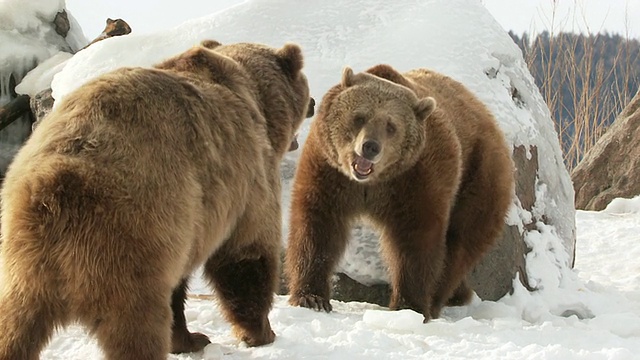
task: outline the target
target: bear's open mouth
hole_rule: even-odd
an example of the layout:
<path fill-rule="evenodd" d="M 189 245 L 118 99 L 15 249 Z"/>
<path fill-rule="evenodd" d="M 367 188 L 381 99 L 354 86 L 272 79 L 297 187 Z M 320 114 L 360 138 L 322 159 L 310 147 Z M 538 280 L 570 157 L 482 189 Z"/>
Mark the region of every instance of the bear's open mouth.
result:
<path fill-rule="evenodd" d="M 352 164 L 352 168 L 357 179 L 362 180 L 366 179 L 370 175 L 374 172 L 373 167 L 374 163 L 368 160 L 361 156 L 356 155 L 355 159 Z"/>

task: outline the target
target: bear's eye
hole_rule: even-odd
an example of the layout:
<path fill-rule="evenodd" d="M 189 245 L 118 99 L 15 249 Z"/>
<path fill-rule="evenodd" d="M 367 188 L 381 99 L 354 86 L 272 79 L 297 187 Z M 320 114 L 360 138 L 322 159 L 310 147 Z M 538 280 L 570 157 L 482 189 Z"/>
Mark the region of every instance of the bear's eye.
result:
<path fill-rule="evenodd" d="M 364 125 L 366 120 L 364 116 L 359 114 L 354 116 L 353 122 L 356 127 L 360 127 Z"/>
<path fill-rule="evenodd" d="M 387 122 L 386 127 L 387 134 L 391 136 L 395 134 L 397 129 L 396 130 L 396 126 L 393 123 L 389 122 Z"/>

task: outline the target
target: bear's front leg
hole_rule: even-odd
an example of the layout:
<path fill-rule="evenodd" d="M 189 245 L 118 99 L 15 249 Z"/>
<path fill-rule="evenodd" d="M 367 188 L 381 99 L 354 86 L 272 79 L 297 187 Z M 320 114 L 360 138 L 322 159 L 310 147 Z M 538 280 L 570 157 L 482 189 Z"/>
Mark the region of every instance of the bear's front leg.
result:
<path fill-rule="evenodd" d="M 319 162 L 309 161 L 300 161 L 292 196 L 288 242 L 285 260 L 285 273 L 287 277 L 291 305 L 305 307 L 320 311 L 330 312 L 332 308 L 330 303 L 332 274 L 346 248 L 349 232 L 349 218 L 352 212 L 350 203 L 343 200 L 348 198 L 339 182 L 344 180 L 342 176 L 325 166 L 325 173 L 316 167 Z"/>
<path fill-rule="evenodd" d="M 305 307 L 319 311 L 331 312 L 332 308 L 330 303 L 331 289 L 331 276 L 346 247 L 348 236 L 348 227 L 344 220 L 334 216 L 318 213 L 312 210 L 291 215 L 290 231 L 285 261 L 290 296 L 289 301 L 291 305 Z"/>
<path fill-rule="evenodd" d="M 437 288 L 438 282 L 443 268 L 446 251 L 446 230 L 447 218 L 446 214 L 436 213 L 423 206 L 412 206 L 412 202 L 404 202 L 402 207 L 393 207 L 394 211 L 386 214 L 381 241 L 382 249 L 389 269 L 392 292 L 389 307 L 395 309 L 409 308 L 424 315 L 425 324 L 431 319 L 430 311 L 431 299 Z"/>
<path fill-rule="evenodd" d="M 172 338 L 172 348 L 171 352 L 175 354 L 184 353 L 197 352 L 201 350 L 210 343 L 209 337 L 201 333 L 192 333 L 188 331 L 186 320 L 184 313 L 184 307 L 186 299 L 186 294 L 188 286 L 188 278 L 184 278 L 174 290 L 172 296 L 171 308 L 173 313 Z"/>

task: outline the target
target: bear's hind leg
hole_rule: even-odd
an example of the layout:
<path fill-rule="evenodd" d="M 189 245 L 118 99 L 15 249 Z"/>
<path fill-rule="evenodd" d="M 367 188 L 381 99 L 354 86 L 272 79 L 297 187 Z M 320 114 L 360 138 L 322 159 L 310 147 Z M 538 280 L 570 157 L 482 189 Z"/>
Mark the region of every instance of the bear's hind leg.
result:
<path fill-rule="evenodd" d="M 278 263 L 277 251 L 267 251 L 265 247 L 258 245 L 232 249 L 229 244 L 235 242 L 233 235 L 205 264 L 205 274 L 215 287 L 216 292 L 221 307 L 227 320 L 232 323 L 235 335 L 250 346 L 258 346 L 272 343 L 275 338 L 268 319 L 268 314 L 271 308 L 276 287 Z"/>
<path fill-rule="evenodd" d="M 172 337 L 172 348 L 171 352 L 175 354 L 182 353 L 196 352 L 201 350 L 210 343 L 210 342 L 207 336 L 201 333 L 190 333 L 188 330 L 184 313 L 184 306 L 186 299 L 186 295 L 188 284 L 188 278 L 184 278 L 174 290 L 172 296 L 171 308 L 173 314 Z"/>
<path fill-rule="evenodd" d="M 42 295 L 33 293 L 23 293 L 11 288 L 0 301 L 0 360 L 34 360 L 39 358 L 39 354 L 49 340 L 56 325 L 61 325 L 59 310 L 43 301 Z"/>
<path fill-rule="evenodd" d="M 466 304 L 471 298 L 471 290 L 466 283 L 466 279 L 472 270 L 495 243 L 504 229 L 504 219 L 511 200 L 510 173 L 508 166 L 503 168 L 485 169 L 483 173 L 472 176 L 473 179 L 489 179 L 484 183 L 479 181 L 469 182 L 461 189 L 455 206 L 452 212 L 447 237 L 447 256 L 446 265 L 439 282 L 439 287 L 432 300 L 431 317 L 438 317 L 444 305 L 450 302 L 459 305 Z"/>
<path fill-rule="evenodd" d="M 447 301 L 446 306 L 461 306 L 469 303 L 473 295 L 473 291 L 470 287 L 468 283 L 466 278 L 461 281 L 461 282 L 457 289 L 455 290 L 453 294 Z"/>
<path fill-rule="evenodd" d="M 171 327 L 172 317 L 169 296 L 162 293 L 147 282 L 140 280 L 140 286 L 145 286 L 144 289 L 131 289 L 125 303 L 115 304 L 101 315 L 99 320 L 95 321 L 92 332 L 96 337 L 108 360 L 165 360 L 170 351 L 171 341 Z"/>
<path fill-rule="evenodd" d="M 461 298 L 458 293 L 465 291 L 463 281 L 476 264 L 483 252 L 479 250 L 474 255 L 474 250 L 460 243 L 462 240 L 457 236 L 452 236 L 451 231 L 448 235 L 448 247 L 446 265 L 439 282 L 438 288 L 432 299 L 431 312 L 432 318 L 438 318 L 445 304 L 460 306 L 466 304 L 467 301 L 471 299 L 471 290 L 467 285 L 468 295 L 465 299 Z M 467 234 L 467 236 L 473 236 L 474 240 L 480 241 L 475 235 Z"/>

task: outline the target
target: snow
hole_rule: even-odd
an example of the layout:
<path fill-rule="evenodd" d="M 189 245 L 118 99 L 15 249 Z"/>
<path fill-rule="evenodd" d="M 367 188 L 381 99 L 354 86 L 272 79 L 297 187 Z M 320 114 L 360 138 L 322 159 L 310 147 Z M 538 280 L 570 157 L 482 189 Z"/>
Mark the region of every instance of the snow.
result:
<path fill-rule="evenodd" d="M 607 206 L 604 210 L 604 212 L 612 214 L 635 212 L 640 208 L 640 195 L 631 199 L 617 198 L 612 200 Z"/>
<path fill-rule="evenodd" d="M 187 301 L 186 315 L 190 330 L 206 333 L 213 343 L 201 353 L 170 355 L 169 359 L 193 360 L 234 359 L 341 359 L 349 360 L 402 359 L 481 359 L 493 360 L 542 359 L 547 360 L 588 359 L 627 360 L 636 359 L 640 349 L 640 248 L 638 244 L 640 229 L 640 204 L 636 203 L 626 213 L 577 211 L 577 251 L 572 283 L 573 289 L 564 293 L 544 291 L 531 293 L 519 286 L 513 294 L 495 302 L 476 299 L 466 307 L 445 308 L 443 317 L 426 324 L 421 323 L 421 315 L 408 310 L 391 312 L 382 307 L 364 303 L 331 301 L 335 311 L 329 314 L 287 305 L 287 296 L 277 296 L 269 317 L 277 338 L 273 344 L 251 349 L 231 336 L 230 325 L 221 317 L 214 300 L 192 299 Z M 45 360 L 60 360 L 101 359 L 102 355 L 96 342 L 80 327 L 74 326 L 57 334 L 40 357 Z M 202 281 L 194 281 L 193 292 L 207 292 Z"/>
<path fill-rule="evenodd" d="M 70 25 L 69 33 L 66 39 L 56 34 L 52 23 L 57 13 L 65 9 L 65 0 L 32 0 L 28 1 L 16 0 L 0 0 L 0 73 L 5 74 L 12 72 L 16 73 L 21 79 L 24 74 L 35 66 L 61 50 L 75 52 L 88 43 L 85 38 L 76 20 L 68 13 Z"/>
<path fill-rule="evenodd" d="M 35 68 L 28 73 L 16 87 L 15 90 L 18 94 L 25 94 L 33 97 L 40 92 L 49 88 L 53 79 L 54 75 L 61 71 L 66 65 L 66 61 L 71 58 L 73 54 L 62 51 L 59 52 L 43 61 Z"/>
<path fill-rule="evenodd" d="M 42 19 L 47 19 L 52 20 L 59 11 L 64 8 L 65 3 L 64 0 L 31 0 L 27 2 L 16 0 L 1 0 L 0 5 L 3 11 L 0 14 L 0 28 L 7 30 L 28 31 L 32 29 L 39 28 L 42 24 Z"/>
<path fill-rule="evenodd" d="M 525 232 L 525 241 L 531 250 L 527 255 L 527 274 L 537 290 L 529 293 L 515 277 L 513 293 L 494 303 L 476 298 L 469 306 L 445 309 L 444 317 L 423 325 L 412 311 L 391 312 L 374 304 L 333 302 L 334 312 L 329 315 L 287 305 L 287 296 L 277 296 L 269 319 L 278 337 L 273 345 L 249 349 L 230 334 L 230 326 L 221 317 L 214 300 L 193 298 L 188 301 L 186 313 L 191 331 L 205 332 L 214 343 L 198 354 L 172 355 L 170 359 L 327 358 L 335 359 L 440 358 L 516 359 L 632 359 L 640 349 L 640 260 L 637 234 L 640 227 L 638 201 L 615 200 L 610 209 L 596 213 L 574 211 L 572 184 L 562 161 L 559 145 L 548 111 L 516 46 L 477 0 L 370 1 L 362 0 L 307 1 L 281 0 L 253 0 L 163 31 L 112 38 L 96 43 L 63 62 L 53 59 L 26 81 L 21 91 L 30 92 L 49 81 L 54 72 L 62 68 L 52 79 L 53 98 L 60 99 L 91 78 L 121 66 L 151 66 L 208 38 L 227 43 L 247 41 L 279 46 L 290 40 L 303 46 L 312 94 L 319 102 L 324 92 L 339 80 L 342 68 L 347 64 L 359 72 L 378 63 L 388 63 L 402 71 L 417 67 L 429 67 L 461 81 L 482 99 L 494 113 L 512 146 L 538 147 L 539 169 L 534 208 L 529 212 L 516 200 L 506 221 L 524 230 L 524 223 L 545 217 L 548 223 L 536 222 L 535 229 Z M 366 226 L 354 229 L 354 240 L 340 268 L 364 284 L 385 281 L 385 272 L 377 253 L 377 235 Z M 99 348 L 81 327 L 70 327 L 56 335 L 40 358 L 45 359 L 73 359 L 102 358 Z M 0 44 L 27 56 L 54 56 L 47 48 L 23 48 L 30 42 L 0 28 Z M 14 0 L 0 0 L 0 14 L 23 11 Z M 290 176 L 284 181 L 284 232 L 287 226 Z M 37 8 L 49 15 L 64 2 L 52 1 Z M 210 292 L 198 277 L 191 288 L 194 295 Z M 300 151 L 289 154 L 283 165 L 290 174 Z M 576 268 L 568 268 L 573 260 L 572 238 L 577 228 Z M 310 126 L 306 121 L 298 137 L 303 142 Z M 27 13 L 18 24 L 32 26 Z"/>

